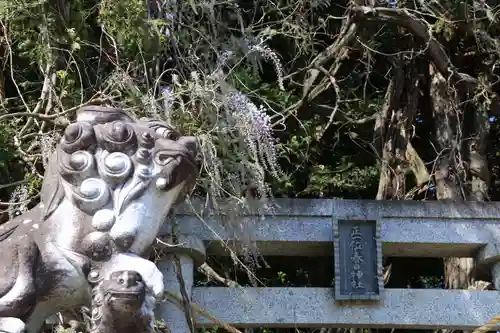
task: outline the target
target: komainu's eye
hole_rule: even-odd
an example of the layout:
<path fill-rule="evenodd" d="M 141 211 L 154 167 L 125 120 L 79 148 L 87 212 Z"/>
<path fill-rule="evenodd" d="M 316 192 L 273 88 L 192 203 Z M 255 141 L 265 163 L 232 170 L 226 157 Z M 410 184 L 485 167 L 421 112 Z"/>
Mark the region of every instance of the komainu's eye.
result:
<path fill-rule="evenodd" d="M 165 127 L 161 127 L 156 130 L 156 133 L 164 138 L 175 141 L 179 138 L 179 134 L 176 132 Z"/>

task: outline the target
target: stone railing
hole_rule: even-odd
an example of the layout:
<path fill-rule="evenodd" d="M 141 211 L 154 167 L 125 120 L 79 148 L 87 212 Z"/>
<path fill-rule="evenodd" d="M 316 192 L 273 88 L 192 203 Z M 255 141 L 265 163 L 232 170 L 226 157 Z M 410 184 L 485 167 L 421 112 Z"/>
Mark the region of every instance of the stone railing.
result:
<path fill-rule="evenodd" d="M 246 232 L 257 244 L 262 255 L 293 256 L 332 256 L 335 252 L 336 288 L 254 288 L 192 287 L 195 265 L 203 263 L 204 254 L 228 255 L 223 242 L 233 238 L 233 234 L 227 230 L 214 218 L 205 216 L 203 220 L 191 213 L 192 209 L 184 209 L 176 216 L 182 245 L 175 250 L 180 254 L 186 288 L 194 303 L 218 319 L 238 327 L 347 327 L 408 328 L 425 329 L 440 328 L 469 330 L 481 326 L 497 315 L 500 294 L 496 291 L 422 289 L 383 289 L 381 282 L 381 256 L 402 257 L 475 257 L 481 267 L 490 269 L 494 285 L 500 290 L 500 203 L 450 202 L 383 201 L 282 199 L 274 201 L 278 207 L 270 217 L 250 219 L 246 224 Z M 373 265 L 355 281 L 364 281 L 364 289 L 354 289 L 352 277 L 355 261 L 344 262 L 348 255 L 353 258 L 353 250 L 346 250 L 342 244 L 351 244 L 357 234 L 365 247 L 359 247 L 363 265 Z M 157 315 L 165 321 L 173 333 L 183 332 L 185 317 L 183 310 L 167 303 L 158 308 Z M 170 257 L 158 265 L 165 275 L 165 285 L 171 292 L 180 293 Z M 196 325 L 207 327 L 215 324 L 199 316 Z M 164 234 L 168 234 L 169 226 L 164 226 Z M 348 230 L 351 238 L 345 239 Z"/>

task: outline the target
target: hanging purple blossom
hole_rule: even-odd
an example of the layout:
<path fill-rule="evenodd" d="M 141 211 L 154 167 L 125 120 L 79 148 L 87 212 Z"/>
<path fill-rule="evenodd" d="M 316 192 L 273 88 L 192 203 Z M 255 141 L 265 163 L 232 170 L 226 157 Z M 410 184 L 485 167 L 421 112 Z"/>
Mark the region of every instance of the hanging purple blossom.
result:
<path fill-rule="evenodd" d="M 163 99 L 163 110 L 166 117 L 169 118 L 171 109 L 175 99 L 173 91 L 171 87 L 169 86 L 165 86 L 160 88 L 160 92 Z"/>
<path fill-rule="evenodd" d="M 260 157 L 262 163 L 267 163 L 273 176 L 278 177 L 278 169 L 276 153 L 275 140 L 272 134 L 271 118 L 266 114 L 265 110 L 261 105 L 259 108 L 245 95 L 240 92 L 230 92 L 227 96 L 227 106 L 231 113 L 239 132 L 243 135 L 245 142 L 249 150 L 256 156 Z"/>

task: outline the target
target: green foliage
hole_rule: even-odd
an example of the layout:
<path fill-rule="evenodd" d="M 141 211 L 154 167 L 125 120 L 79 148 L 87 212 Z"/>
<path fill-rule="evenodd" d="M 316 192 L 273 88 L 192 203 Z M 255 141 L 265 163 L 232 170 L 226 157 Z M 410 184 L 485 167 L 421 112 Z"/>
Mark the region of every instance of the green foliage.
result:
<path fill-rule="evenodd" d="M 148 19 L 148 11 L 145 6 L 145 2 L 140 0 L 126 0 L 120 1 L 104 0 L 100 2 L 98 21 L 104 34 L 108 34 L 113 44 L 119 53 L 126 59 L 147 55 L 148 58 L 156 54 L 161 44 L 161 39 L 159 28 L 162 24 L 162 21 Z"/>
<path fill-rule="evenodd" d="M 322 119 L 311 122 L 300 120 L 300 133 L 290 137 L 289 127 L 294 128 L 296 116 L 282 112 L 300 100 L 300 92 L 292 86 L 287 89 L 282 85 L 283 61 L 291 61 L 286 71 L 292 71 L 299 58 L 290 57 L 284 49 L 273 50 L 271 46 L 278 42 L 297 51 L 303 60 L 324 42 L 311 35 L 315 28 L 320 35 L 325 34 L 332 10 L 325 10 L 326 1 L 312 7 L 324 16 L 315 27 L 316 18 L 307 24 L 296 24 L 291 20 L 280 20 L 291 16 L 303 20 L 306 14 L 270 3 L 257 5 L 252 8 L 233 2 L 209 5 L 195 1 L 177 4 L 167 3 L 147 8 L 145 2 L 133 0 L 114 2 L 107 1 L 85 2 L 78 0 L 66 1 L 63 7 L 54 1 L 30 1 L 19 4 L 15 0 L 4 1 L 0 10 L 0 20 L 9 26 L 5 45 L 16 69 L 10 78 L 19 88 L 7 91 L 7 108 L 30 111 L 56 113 L 89 101 L 102 100 L 114 105 L 125 107 L 139 116 L 155 116 L 171 121 L 187 134 L 196 134 L 201 138 L 204 149 L 205 166 L 196 193 L 210 195 L 215 202 L 218 197 L 233 198 L 236 203 L 244 202 L 247 187 L 257 185 L 259 195 L 296 195 L 315 196 L 353 190 L 357 181 L 342 182 L 336 172 L 340 169 L 338 161 L 347 158 L 333 154 L 323 171 L 313 166 L 321 148 L 311 135 Z M 11 146 L 16 139 L 25 154 L 18 156 L 29 168 L 39 170 L 53 146 L 53 137 L 62 127 L 54 127 L 57 123 L 21 118 L 33 125 L 9 137 Z M 242 125 L 242 116 L 228 111 L 228 95 L 231 91 L 244 93 L 248 99 L 244 106 L 250 108 L 241 114 L 264 107 L 275 130 L 277 155 L 273 157 L 269 140 L 262 140 L 250 145 L 244 133 L 250 131 L 251 124 Z M 268 13 L 266 26 L 250 18 L 261 13 Z M 168 98 L 163 92 L 167 86 L 174 94 Z M 43 134 L 32 145 L 35 131 Z M 366 185 L 366 177 L 357 182 Z M 73 113 L 62 116 L 71 120 Z M 304 182 L 304 172 L 310 181 Z M 242 8 L 248 12 L 242 17 Z"/>
<path fill-rule="evenodd" d="M 323 197 L 325 193 L 330 193 L 335 186 L 340 191 L 354 194 L 358 192 L 366 192 L 367 189 L 373 189 L 373 185 L 378 181 L 379 173 L 378 168 L 374 166 L 363 168 L 353 168 L 353 163 L 347 162 L 347 164 L 339 166 L 343 169 L 333 171 L 331 167 L 326 167 L 323 165 L 318 165 L 313 168 L 309 186 L 303 191 L 316 197 Z"/>
<path fill-rule="evenodd" d="M 50 112 L 58 112 L 92 100 L 102 100 L 114 105 L 125 107 L 138 115 L 159 116 L 172 121 L 185 133 L 198 135 L 203 139 L 206 161 L 211 161 L 204 170 L 197 190 L 197 194 L 209 194 L 213 199 L 222 196 L 242 202 L 246 187 L 256 182 L 262 195 L 320 197 L 374 197 L 377 184 L 377 159 L 370 146 L 373 122 L 367 122 L 367 126 L 359 126 L 354 122 L 373 116 L 383 104 L 388 64 L 385 57 L 368 50 L 390 53 L 402 48 L 391 42 L 401 32 L 390 27 L 374 35 L 368 30 L 359 32 L 364 42 L 360 45 L 359 61 L 346 61 L 346 72 L 340 76 L 338 97 L 330 92 L 319 96 L 315 103 L 296 109 L 290 108 L 301 100 L 301 69 L 330 42 L 340 23 L 336 18 L 344 11 L 332 1 L 311 2 L 311 11 L 301 2 L 295 7 L 287 3 L 239 3 L 231 1 L 216 4 L 193 1 L 179 3 L 167 2 L 157 6 L 134 0 L 83 2 L 79 0 L 67 1 L 63 7 L 53 1 L 25 1 L 21 3 L 9 0 L 0 5 L 0 18 L 9 30 L 3 46 L 7 48 L 7 65 L 12 57 L 14 79 L 25 102 L 14 89 L 8 90 L 6 108 L 35 109 L 39 99 L 45 77 L 55 74 L 50 96 L 44 96 L 42 106 Z M 227 110 L 226 93 L 233 90 L 243 92 L 256 107 L 262 104 L 274 125 L 278 167 L 270 164 L 262 152 L 252 152 L 242 139 L 243 129 L 234 125 L 237 120 Z M 447 4 L 448 11 L 433 22 L 433 32 L 449 42 L 460 27 L 445 17 L 458 12 L 452 3 Z M 318 134 L 327 123 L 333 105 L 337 105 L 344 121 L 335 121 L 322 135 Z M 37 122 L 45 136 L 53 136 L 54 123 Z M 168 98 L 161 92 L 168 86 L 173 92 L 168 111 L 165 106 Z M 30 146 L 34 137 L 23 132 L 22 147 Z M 284 85 L 280 82 L 286 73 L 294 73 Z M 42 153 L 37 151 L 42 145 L 38 145 L 27 154 Z M 25 164 L 26 156 L 19 156 Z"/>
<path fill-rule="evenodd" d="M 13 174 L 13 162 L 15 161 L 16 155 L 15 149 L 10 141 L 13 134 L 13 128 L 5 124 L 0 124 L 0 179 L 2 179 L 2 184 L 7 184 L 15 179 Z M 8 187 L 2 189 L 0 186 L 0 198 L 9 196 L 12 189 Z"/>
<path fill-rule="evenodd" d="M 0 124 L 0 174 L 3 179 L 9 175 L 9 167 L 8 162 L 13 160 L 15 157 L 15 150 L 10 141 L 13 134 L 13 128 L 4 124 Z"/>

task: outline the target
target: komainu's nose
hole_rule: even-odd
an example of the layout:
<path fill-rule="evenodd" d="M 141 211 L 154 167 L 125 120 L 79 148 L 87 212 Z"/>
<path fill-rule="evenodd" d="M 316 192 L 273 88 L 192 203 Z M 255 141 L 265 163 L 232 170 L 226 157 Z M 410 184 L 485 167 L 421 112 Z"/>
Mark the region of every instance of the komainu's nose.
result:
<path fill-rule="evenodd" d="M 194 136 L 182 136 L 177 142 L 183 145 L 184 145 L 194 158 L 198 153 L 199 149 L 198 141 L 198 138 Z"/>
<path fill-rule="evenodd" d="M 138 272 L 134 271 L 124 271 L 120 276 L 118 279 L 118 283 L 123 286 L 129 288 L 127 287 L 132 287 L 137 285 L 138 283 L 142 281 L 142 277 Z"/>

